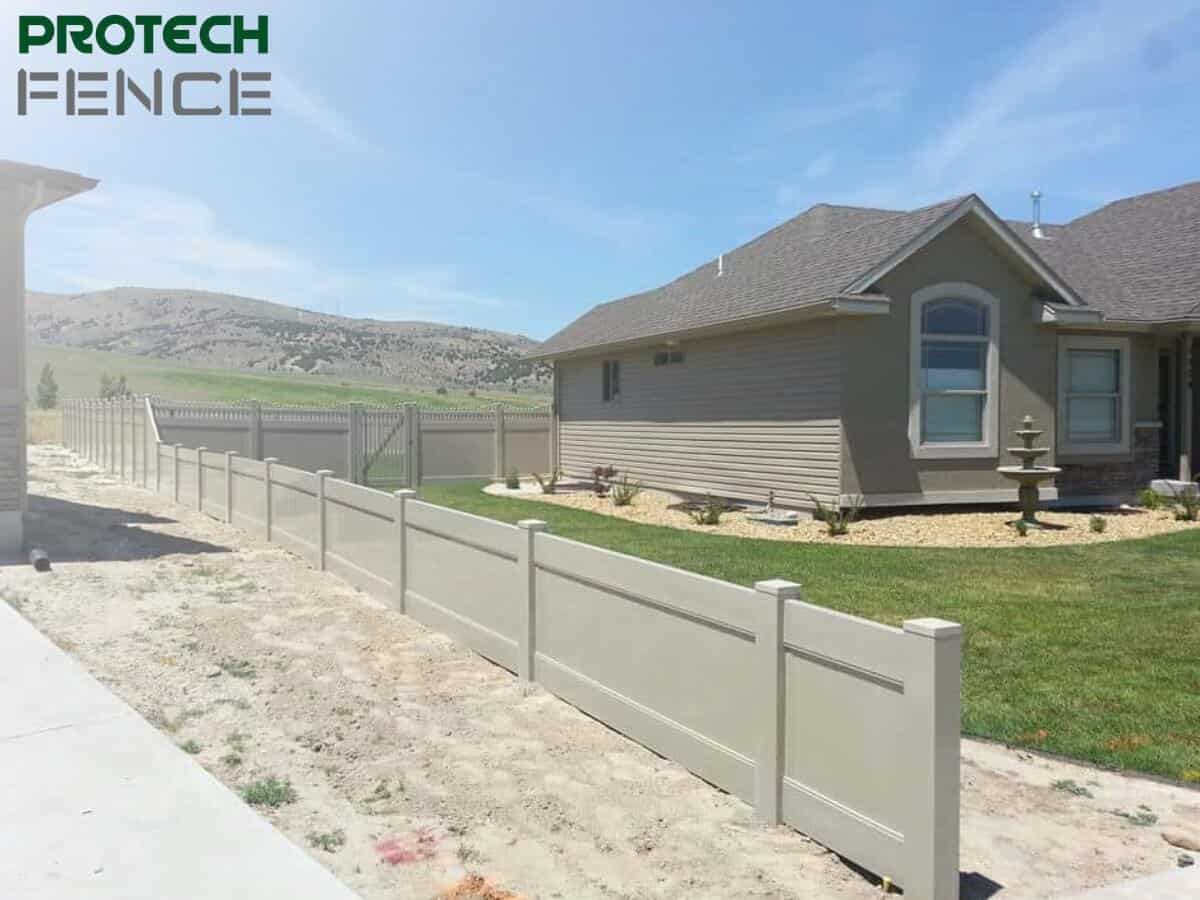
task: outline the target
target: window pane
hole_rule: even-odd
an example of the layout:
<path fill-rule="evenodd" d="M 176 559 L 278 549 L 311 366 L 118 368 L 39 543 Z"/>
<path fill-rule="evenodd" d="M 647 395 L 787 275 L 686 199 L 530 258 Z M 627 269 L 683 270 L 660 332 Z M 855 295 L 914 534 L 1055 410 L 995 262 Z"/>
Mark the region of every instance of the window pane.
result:
<path fill-rule="evenodd" d="M 925 341 L 922 345 L 922 382 L 926 390 L 982 390 L 986 388 L 986 378 L 984 370 L 984 363 L 987 345 L 983 343 L 969 343 Z"/>
<path fill-rule="evenodd" d="M 1069 350 L 1069 393 L 1117 393 L 1119 389 L 1119 350 Z"/>
<path fill-rule="evenodd" d="M 931 395 L 923 397 L 922 408 L 922 441 L 927 443 L 950 442 L 978 442 L 982 440 L 982 418 L 984 399 L 983 395 L 956 396 Z"/>
<path fill-rule="evenodd" d="M 1116 442 L 1120 440 L 1118 420 L 1119 399 L 1115 397 L 1073 397 L 1068 399 L 1067 415 L 1069 440 L 1079 442 Z"/>
<path fill-rule="evenodd" d="M 930 302 L 925 304 L 922 309 L 922 333 L 933 334 L 946 334 L 987 336 L 987 307 L 970 301 L 953 299 Z"/>

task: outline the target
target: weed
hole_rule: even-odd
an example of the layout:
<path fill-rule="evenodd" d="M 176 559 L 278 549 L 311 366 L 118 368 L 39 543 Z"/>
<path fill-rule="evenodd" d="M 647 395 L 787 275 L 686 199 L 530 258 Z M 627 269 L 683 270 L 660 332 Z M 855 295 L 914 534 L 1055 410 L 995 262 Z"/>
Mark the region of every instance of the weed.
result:
<path fill-rule="evenodd" d="M 232 768 L 240 766 L 243 762 L 243 758 L 238 752 L 229 752 L 221 757 L 221 762 L 227 766 Z"/>
<path fill-rule="evenodd" d="M 388 786 L 386 779 L 382 779 L 377 784 L 372 793 L 366 800 L 367 803 L 381 802 L 392 798 L 392 792 Z"/>
<path fill-rule="evenodd" d="M 561 477 L 561 473 L 557 472 L 553 472 L 544 476 L 534 472 L 533 476 L 543 494 L 554 494 L 556 491 L 557 484 Z"/>
<path fill-rule="evenodd" d="M 1107 519 L 1099 515 L 1092 515 L 1089 519 L 1089 527 L 1092 533 L 1100 534 L 1105 532 L 1107 525 Z"/>
<path fill-rule="evenodd" d="M 1062 779 L 1054 782 L 1052 786 L 1054 789 L 1068 793 L 1074 796 L 1093 798 L 1092 792 L 1086 787 L 1078 784 L 1072 779 Z"/>
<path fill-rule="evenodd" d="M 520 481 L 519 474 L 516 469 L 511 469 L 507 475 L 505 481 L 506 488 L 509 490 L 518 490 L 520 487 Z"/>
<path fill-rule="evenodd" d="M 1158 823 L 1158 817 L 1143 805 L 1137 811 L 1132 813 L 1122 810 L 1114 809 L 1110 810 L 1111 814 L 1122 818 L 1134 825 L 1142 827 L 1148 827 Z"/>
<path fill-rule="evenodd" d="M 195 739 L 189 739 L 178 746 L 185 752 L 191 755 L 197 755 L 202 751 L 202 747 Z"/>
<path fill-rule="evenodd" d="M 466 866 L 481 859 L 481 855 L 479 851 L 467 844 L 463 843 L 456 848 L 456 855 L 461 864 Z"/>
<path fill-rule="evenodd" d="M 1013 522 L 1016 533 L 1019 537 L 1024 538 L 1028 536 L 1029 528 L 1028 523 L 1023 519 L 1019 519 Z"/>
<path fill-rule="evenodd" d="M 271 776 L 248 784 L 241 789 L 241 794 L 245 802 L 253 806 L 265 806 L 273 809 L 296 801 L 297 795 L 289 780 L 284 780 Z"/>
<path fill-rule="evenodd" d="M 715 498 L 711 494 L 707 494 L 705 501 L 697 506 L 685 509 L 692 521 L 699 525 L 714 526 L 719 525 L 722 515 L 728 509 L 723 502 Z"/>
<path fill-rule="evenodd" d="M 307 839 L 311 847 L 317 848 L 332 854 L 346 844 L 346 834 L 341 828 L 333 831 L 321 833 L 308 832 Z"/>
<path fill-rule="evenodd" d="M 1138 498 L 1138 502 L 1140 506 L 1148 510 L 1158 510 L 1162 505 L 1162 497 L 1155 491 L 1148 487 L 1139 492 Z"/>
<path fill-rule="evenodd" d="M 235 731 L 228 734 L 226 738 L 226 742 L 230 747 L 234 751 L 241 753 L 245 752 L 245 742 L 249 735 Z"/>
<path fill-rule="evenodd" d="M 639 482 L 629 480 L 628 476 L 624 476 L 619 482 L 614 483 L 611 487 L 611 494 L 614 506 L 630 506 L 643 487 Z"/>
<path fill-rule="evenodd" d="M 253 680 L 256 676 L 256 671 L 252 662 L 244 659 L 237 659 L 227 658 L 218 663 L 219 668 L 227 674 L 235 678 Z"/>

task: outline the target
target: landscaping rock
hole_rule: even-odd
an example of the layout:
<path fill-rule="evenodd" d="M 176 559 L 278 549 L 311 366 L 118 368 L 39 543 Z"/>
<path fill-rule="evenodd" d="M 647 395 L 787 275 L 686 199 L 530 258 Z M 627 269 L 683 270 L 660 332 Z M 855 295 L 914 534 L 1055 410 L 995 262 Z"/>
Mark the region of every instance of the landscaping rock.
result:
<path fill-rule="evenodd" d="M 1195 852 L 1200 852 L 1200 835 L 1176 829 L 1162 831 L 1161 836 L 1166 842 L 1178 848 Z"/>

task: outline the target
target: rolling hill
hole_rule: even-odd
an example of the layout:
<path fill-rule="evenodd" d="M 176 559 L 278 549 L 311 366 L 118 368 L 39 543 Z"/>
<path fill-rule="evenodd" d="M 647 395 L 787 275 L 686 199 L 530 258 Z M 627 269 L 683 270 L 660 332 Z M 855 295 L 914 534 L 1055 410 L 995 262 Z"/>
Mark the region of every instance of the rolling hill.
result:
<path fill-rule="evenodd" d="M 549 369 L 520 359 L 537 343 L 524 336 L 467 327 L 420 322 L 395 322 L 341 317 L 228 294 L 186 290 L 123 287 L 74 295 L 28 293 L 27 326 L 31 344 L 109 352 L 126 356 L 146 357 L 211 368 L 269 374 L 299 374 L 392 382 L 420 388 L 483 389 L 543 393 L 549 389 Z"/>

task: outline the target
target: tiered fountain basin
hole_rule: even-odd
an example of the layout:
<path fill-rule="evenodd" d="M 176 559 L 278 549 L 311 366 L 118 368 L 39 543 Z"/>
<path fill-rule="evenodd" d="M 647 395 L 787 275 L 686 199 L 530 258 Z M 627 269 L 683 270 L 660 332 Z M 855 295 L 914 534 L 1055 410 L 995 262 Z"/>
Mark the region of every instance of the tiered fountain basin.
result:
<path fill-rule="evenodd" d="M 1035 517 L 1039 500 L 1041 483 L 1061 473 L 1062 468 L 1035 464 L 1035 460 L 1048 453 L 1050 448 L 1035 448 L 1032 443 L 1045 432 L 1033 428 L 1033 418 L 1027 415 L 1023 418 L 1022 428 L 1014 432 L 1022 441 L 1023 446 L 1008 448 L 1008 452 L 1021 459 L 1021 465 L 1000 466 L 996 469 L 1002 476 L 1018 482 L 1018 498 L 1021 508 L 1021 517 L 1010 524 L 1022 522 L 1027 528 L 1048 529 L 1061 527 L 1041 522 Z"/>

